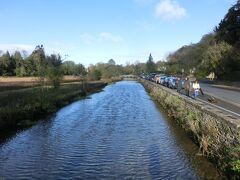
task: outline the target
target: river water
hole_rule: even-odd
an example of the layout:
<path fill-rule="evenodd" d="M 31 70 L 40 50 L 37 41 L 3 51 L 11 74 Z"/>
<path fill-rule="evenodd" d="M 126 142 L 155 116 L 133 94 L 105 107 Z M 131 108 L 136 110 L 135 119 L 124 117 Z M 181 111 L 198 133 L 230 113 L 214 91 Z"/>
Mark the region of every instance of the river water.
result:
<path fill-rule="evenodd" d="M 219 175 L 215 168 L 199 153 L 197 147 L 173 121 L 167 118 L 161 110 L 151 99 L 141 84 L 134 81 L 122 81 L 115 84 L 107 86 L 102 92 L 92 95 L 89 98 L 75 102 L 59 110 L 55 115 L 48 119 L 40 122 L 36 125 L 26 130 L 18 132 L 1 141 L 0 148 L 0 179 L 30 179 L 34 178 L 39 179 L 67 179 L 71 178 L 82 179 L 187 179 L 214 178 L 218 179 Z"/>

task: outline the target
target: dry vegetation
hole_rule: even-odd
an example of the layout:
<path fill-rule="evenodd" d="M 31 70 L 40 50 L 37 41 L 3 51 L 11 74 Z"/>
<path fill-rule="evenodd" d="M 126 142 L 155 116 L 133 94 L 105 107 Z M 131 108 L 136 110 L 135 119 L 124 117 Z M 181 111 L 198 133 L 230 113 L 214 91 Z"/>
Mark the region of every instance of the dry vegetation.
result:
<path fill-rule="evenodd" d="M 0 77 L 0 92 L 11 90 L 16 90 L 26 88 L 34 87 L 39 85 L 38 78 L 36 77 Z M 73 82 L 79 82 L 81 80 L 80 77 L 76 76 L 64 76 L 62 83 Z"/>

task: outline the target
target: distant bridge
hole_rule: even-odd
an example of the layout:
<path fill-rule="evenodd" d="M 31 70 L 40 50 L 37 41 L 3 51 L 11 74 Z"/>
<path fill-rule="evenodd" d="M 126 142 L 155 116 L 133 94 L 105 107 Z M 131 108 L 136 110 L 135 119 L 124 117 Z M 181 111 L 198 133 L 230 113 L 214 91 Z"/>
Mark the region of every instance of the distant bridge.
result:
<path fill-rule="evenodd" d="M 123 79 L 127 80 L 130 79 L 128 80 L 136 79 L 138 77 L 135 75 L 121 75 L 120 77 Z"/>

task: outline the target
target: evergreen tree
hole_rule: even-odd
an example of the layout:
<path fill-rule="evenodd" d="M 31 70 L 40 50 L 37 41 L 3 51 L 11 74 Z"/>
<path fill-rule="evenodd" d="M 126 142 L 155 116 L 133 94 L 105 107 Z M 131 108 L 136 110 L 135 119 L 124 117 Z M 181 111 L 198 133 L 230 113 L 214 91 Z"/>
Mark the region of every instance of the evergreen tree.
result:
<path fill-rule="evenodd" d="M 34 63 L 35 63 L 36 67 L 37 73 L 36 75 L 40 77 L 44 77 L 46 65 L 46 63 L 45 59 L 46 61 L 45 52 L 42 44 L 40 47 L 39 45 L 37 46 L 36 47 L 32 54 Z"/>
<path fill-rule="evenodd" d="M 6 76 L 11 76 L 15 75 L 15 69 L 16 65 L 14 61 L 11 57 L 9 52 L 7 51 L 5 54 L 4 53 L 0 59 L 0 69 L 1 69 L 0 71 L 1 75 Z"/>
<path fill-rule="evenodd" d="M 151 54 L 150 53 L 148 61 L 146 63 L 146 71 L 147 73 L 151 73 L 156 71 L 156 66 L 153 60 L 153 58 Z"/>
<path fill-rule="evenodd" d="M 15 51 L 15 52 L 12 56 L 11 58 L 13 59 L 16 65 L 15 72 L 16 76 L 21 76 L 21 77 L 26 75 L 25 68 L 24 60 L 23 59 L 20 52 L 19 51 Z"/>
<path fill-rule="evenodd" d="M 112 59 L 111 58 L 108 62 L 109 65 L 115 65 L 116 64 L 114 60 Z"/>
<path fill-rule="evenodd" d="M 43 82 L 44 77 L 46 74 L 46 67 L 47 63 L 46 61 L 45 52 L 43 46 L 44 45 L 38 45 L 32 53 L 26 60 L 25 64 L 26 70 L 27 75 L 30 76 L 38 76 L 41 82 L 42 80 Z"/>

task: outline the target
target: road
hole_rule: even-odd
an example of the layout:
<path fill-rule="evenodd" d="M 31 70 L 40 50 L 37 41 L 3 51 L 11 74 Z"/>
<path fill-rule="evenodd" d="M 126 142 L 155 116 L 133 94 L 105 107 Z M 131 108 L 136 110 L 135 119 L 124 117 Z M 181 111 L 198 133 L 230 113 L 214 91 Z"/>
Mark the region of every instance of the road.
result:
<path fill-rule="evenodd" d="M 225 89 L 218 87 L 214 87 L 210 84 L 206 84 L 202 83 L 200 85 L 202 89 L 205 94 L 205 96 L 199 96 L 199 98 L 203 100 L 208 101 L 209 97 L 212 96 L 215 98 L 216 98 L 216 102 L 212 104 L 214 104 L 221 107 L 234 112 L 240 114 L 240 91 Z"/>
<path fill-rule="evenodd" d="M 201 84 L 201 89 L 202 87 L 203 91 L 209 94 L 214 96 L 215 97 L 232 104 L 240 107 L 240 91 L 237 91 L 225 89 L 214 87 L 210 84 Z"/>

